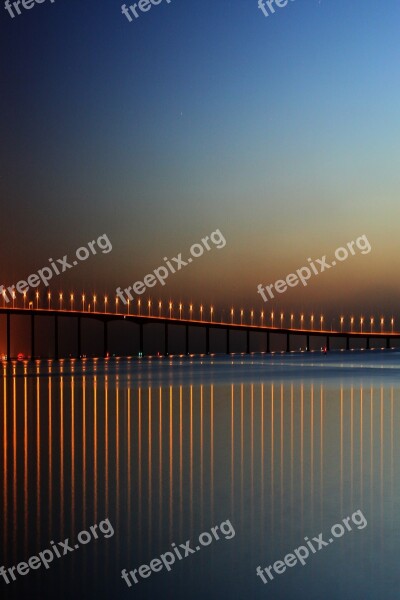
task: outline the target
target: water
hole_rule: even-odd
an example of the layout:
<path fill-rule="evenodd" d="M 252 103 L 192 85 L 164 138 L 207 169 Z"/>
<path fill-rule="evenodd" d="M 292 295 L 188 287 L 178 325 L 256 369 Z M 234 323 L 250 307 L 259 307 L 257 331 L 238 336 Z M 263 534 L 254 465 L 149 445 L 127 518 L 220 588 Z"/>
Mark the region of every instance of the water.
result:
<path fill-rule="evenodd" d="M 23 575 L 15 571 L 16 581 L 0 579 L 1 598 L 143 598 L 312 599 L 398 598 L 399 570 L 395 560 L 399 549 L 400 413 L 400 354 L 396 352 L 340 352 L 327 355 L 311 354 L 221 358 L 41 362 L 4 366 L 0 394 L 1 480 L 0 566 L 14 566 L 68 538 L 66 554 Z M 266 585 L 256 574 L 256 567 L 269 567 L 322 533 L 327 545 L 307 557 L 305 567 L 298 563 L 278 575 L 273 569 Z M 155 573 L 143 567 L 130 588 L 121 577 L 121 570 L 133 571 L 177 547 L 184 556 L 188 540 L 192 553 Z M 334 540 L 331 527 L 341 522 L 345 532 Z M 367 524 L 359 516 L 349 520 L 351 532 L 342 523 L 359 509 Z M 97 524 L 96 537 L 90 527 Z"/>

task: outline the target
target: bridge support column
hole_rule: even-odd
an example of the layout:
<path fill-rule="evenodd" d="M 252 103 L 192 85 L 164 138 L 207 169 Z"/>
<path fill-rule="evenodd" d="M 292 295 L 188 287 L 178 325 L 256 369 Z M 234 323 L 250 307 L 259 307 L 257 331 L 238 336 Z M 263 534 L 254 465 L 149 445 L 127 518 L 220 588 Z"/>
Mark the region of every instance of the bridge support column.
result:
<path fill-rule="evenodd" d="M 229 355 L 230 353 L 230 332 L 229 328 L 227 328 L 226 333 L 226 354 Z"/>
<path fill-rule="evenodd" d="M 189 327 L 187 324 L 185 327 L 185 351 L 186 355 L 189 355 Z"/>
<path fill-rule="evenodd" d="M 143 325 L 142 321 L 139 325 L 139 352 L 140 356 L 143 356 L 144 346 L 144 338 Z"/>
<path fill-rule="evenodd" d="M 77 358 L 80 359 L 81 357 L 82 352 L 81 351 L 81 317 L 78 316 L 77 325 L 77 338 L 78 354 Z"/>
<path fill-rule="evenodd" d="M 368 336 L 366 339 L 366 349 L 370 349 L 370 339 Z"/>
<path fill-rule="evenodd" d="M 34 318 L 34 314 L 32 311 L 31 316 L 31 360 L 34 360 L 35 356 L 35 327 Z"/>
<path fill-rule="evenodd" d="M 250 332 L 248 329 L 246 332 L 246 354 L 250 354 Z"/>
<path fill-rule="evenodd" d="M 168 343 L 168 323 L 165 323 L 164 326 L 164 350 L 165 356 L 168 356 L 169 352 Z"/>
<path fill-rule="evenodd" d="M 390 339 L 388 336 L 386 339 L 386 349 L 390 349 L 391 345 L 390 347 Z"/>
<path fill-rule="evenodd" d="M 11 346 L 11 334 L 10 325 L 11 317 L 10 319 L 10 314 L 8 311 L 6 320 L 7 322 L 7 332 L 6 347 L 7 361 L 11 360 L 10 352 Z"/>
<path fill-rule="evenodd" d="M 348 335 L 346 338 L 346 350 L 350 350 L 350 338 Z"/>
<path fill-rule="evenodd" d="M 105 321 L 103 321 L 103 348 L 104 358 L 106 358 L 107 357 L 109 353 L 108 342 L 108 323 L 105 319 Z"/>
<path fill-rule="evenodd" d="M 267 347 L 266 352 L 269 353 L 270 353 L 271 349 L 270 351 L 270 333 L 268 330 L 267 335 Z"/>
<path fill-rule="evenodd" d="M 206 354 L 208 355 L 210 352 L 210 331 L 208 325 L 206 328 Z"/>
<path fill-rule="evenodd" d="M 306 340 L 307 352 L 310 352 L 310 337 L 311 336 L 307 335 Z"/>
<path fill-rule="evenodd" d="M 59 359 L 59 348 L 58 323 L 58 315 L 55 315 L 54 330 L 54 359 L 57 360 Z"/>
<path fill-rule="evenodd" d="M 326 347 L 327 351 L 330 351 L 330 339 L 328 335 L 327 338 L 327 343 Z"/>
<path fill-rule="evenodd" d="M 290 335 L 291 334 L 287 333 L 286 346 L 286 352 L 290 353 Z"/>

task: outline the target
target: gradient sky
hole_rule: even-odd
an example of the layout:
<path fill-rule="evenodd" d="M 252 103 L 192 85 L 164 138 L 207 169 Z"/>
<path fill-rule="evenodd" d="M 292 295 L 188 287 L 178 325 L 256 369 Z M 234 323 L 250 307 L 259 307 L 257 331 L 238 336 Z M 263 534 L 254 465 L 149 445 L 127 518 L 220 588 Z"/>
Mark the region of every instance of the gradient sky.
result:
<path fill-rule="evenodd" d="M 121 14 L 119 2 L 47 0 L 13 19 L 0 5 L 1 82 L 0 110 L 1 282 L 9 286 L 46 265 L 49 257 L 59 258 L 106 232 L 113 244 L 113 252 L 91 258 L 53 281 L 52 290 L 113 292 L 117 286 L 127 287 L 161 264 L 164 256 L 185 255 L 190 245 L 220 227 L 228 243 L 224 249 L 212 251 L 152 290 L 152 298 L 213 303 L 218 307 L 241 306 L 246 308 L 344 313 L 398 314 L 400 256 L 398 245 L 399 202 L 400 6 L 397 0 L 352 2 L 320 0 L 296 0 L 265 19 L 254 0 L 222 2 L 164 1 L 130 24 Z M 307 257 L 332 256 L 334 250 L 365 233 L 372 246 L 371 254 L 353 256 L 333 270 L 312 279 L 307 288 L 298 287 L 281 295 L 276 302 L 264 304 L 256 291 L 258 283 L 269 284 L 307 263 Z"/>

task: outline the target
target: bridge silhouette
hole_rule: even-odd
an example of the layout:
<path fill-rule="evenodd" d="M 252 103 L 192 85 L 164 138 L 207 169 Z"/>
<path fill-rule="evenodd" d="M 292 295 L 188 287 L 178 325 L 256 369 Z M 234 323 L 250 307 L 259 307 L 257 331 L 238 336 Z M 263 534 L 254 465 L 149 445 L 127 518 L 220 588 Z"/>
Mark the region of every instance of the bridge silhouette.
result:
<path fill-rule="evenodd" d="M 361 331 L 343 331 L 343 318 L 341 318 L 341 330 L 322 330 L 322 316 L 320 329 L 306 328 L 283 327 L 281 314 L 281 326 L 253 324 L 253 310 L 250 324 L 233 322 L 233 308 L 231 322 L 218 322 L 213 320 L 213 308 L 210 320 L 187 318 L 182 318 L 182 305 L 180 305 L 180 317 L 172 317 L 170 304 L 170 316 L 134 314 L 130 314 L 128 304 L 127 313 L 118 312 L 116 307 L 115 312 L 90 310 L 90 304 L 86 310 L 63 309 L 60 301 L 60 308 L 44 308 L 34 307 L 31 301 L 28 308 L 8 307 L 0 308 L 0 315 L 6 315 L 6 361 L 18 358 L 11 356 L 12 334 L 12 316 L 30 316 L 30 360 L 41 358 L 36 355 L 35 347 L 36 317 L 45 317 L 54 321 L 54 345 L 52 359 L 60 359 L 59 346 L 60 339 L 59 330 L 59 318 L 69 318 L 75 320 L 77 340 L 75 357 L 79 359 L 82 355 L 82 319 L 96 320 L 103 323 L 103 357 L 110 357 L 110 352 L 108 336 L 109 322 L 122 321 L 136 324 L 139 328 L 139 355 L 144 357 L 144 343 L 145 325 L 156 324 L 163 326 L 164 332 L 163 337 L 164 355 L 169 357 L 169 327 L 177 325 L 185 329 L 185 354 L 190 355 L 190 328 L 200 328 L 204 330 L 204 354 L 210 354 L 210 330 L 226 330 L 225 353 L 231 355 L 231 332 L 244 332 L 246 335 L 245 354 L 251 354 L 251 333 L 265 333 L 264 353 L 271 353 L 271 335 L 279 334 L 286 339 L 286 353 L 291 351 L 291 339 L 300 336 L 306 336 L 306 351 L 310 351 L 310 339 L 315 337 L 323 340 L 323 346 L 330 351 L 330 341 L 335 338 L 342 338 L 345 350 L 351 350 L 351 340 L 364 340 L 364 349 L 371 349 L 371 340 L 380 340 L 380 348 L 391 349 L 391 340 L 400 339 L 400 333 L 393 331 L 393 318 L 391 331 L 382 331 L 383 318 L 381 322 L 381 332 L 373 331 L 372 322 L 370 332 L 362 331 L 363 319 L 360 324 Z M 241 311 L 241 321 L 243 321 L 243 311 Z"/>

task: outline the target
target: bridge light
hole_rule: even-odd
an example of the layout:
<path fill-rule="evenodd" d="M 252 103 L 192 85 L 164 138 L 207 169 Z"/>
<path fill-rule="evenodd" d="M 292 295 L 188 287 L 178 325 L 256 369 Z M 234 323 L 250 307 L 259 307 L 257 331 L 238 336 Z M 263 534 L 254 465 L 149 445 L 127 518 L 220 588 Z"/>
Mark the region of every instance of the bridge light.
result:
<path fill-rule="evenodd" d="M 321 331 L 322 331 L 323 324 L 324 318 L 322 314 L 320 317 Z"/>
<path fill-rule="evenodd" d="M 281 330 L 283 326 L 283 319 L 284 315 L 282 312 L 280 315 L 281 326 Z"/>
<path fill-rule="evenodd" d="M 59 293 L 60 311 L 61 309 L 62 311 L 62 309 L 63 293 Z"/>
<path fill-rule="evenodd" d="M 243 309 L 241 309 L 240 313 L 241 321 L 241 326 L 243 323 Z"/>
<path fill-rule="evenodd" d="M 104 312 L 107 312 L 107 307 L 108 299 L 107 295 L 105 295 L 104 300 Z"/>
<path fill-rule="evenodd" d="M 158 304 L 159 310 L 159 317 L 161 317 L 162 302 L 160 300 Z"/>
<path fill-rule="evenodd" d="M 303 329 L 304 315 L 305 314 L 301 314 L 300 318 L 301 322 L 301 329 Z"/>
<path fill-rule="evenodd" d="M 24 302 L 24 310 L 26 306 L 26 292 L 23 292 Z"/>
<path fill-rule="evenodd" d="M 93 311 L 96 312 L 96 302 L 97 298 L 96 295 L 93 295 L 93 307 L 94 305 Z"/>
<path fill-rule="evenodd" d="M 39 297 L 39 293 L 37 290 L 36 295 L 36 307 L 38 310 Z"/>
<path fill-rule="evenodd" d="M 73 310 L 74 294 L 72 292 L 70 295 L 70 299 L 71 311 Z"/>
<path fill-rule="evenodd" d="M 214 310 L 212 306 L 211 305 L 210 309 L 211 323 L 213 320 L 213 312 Z"/>
<path fill-rule="evenodd" d="M 274 312 L 271 312 L 271 322 L 273 328 L 274 326 Z"/>
<path fill-rule="evenodd" d="M 292 312 L 290 316 L 291 322 L 291 328 L 293 328 L 293 322 L 294 316 Z"/>

